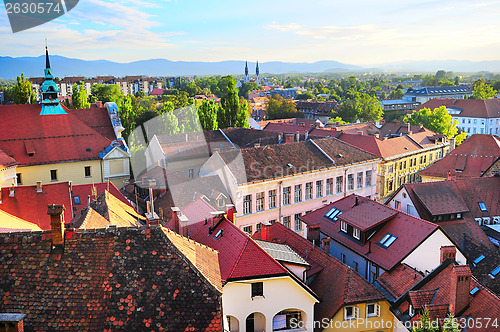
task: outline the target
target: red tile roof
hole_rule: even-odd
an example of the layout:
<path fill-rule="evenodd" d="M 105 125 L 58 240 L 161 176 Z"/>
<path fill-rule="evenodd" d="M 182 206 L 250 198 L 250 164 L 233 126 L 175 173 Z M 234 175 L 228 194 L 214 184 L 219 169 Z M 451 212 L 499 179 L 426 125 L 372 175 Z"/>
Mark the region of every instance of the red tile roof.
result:
<path fill-rule="evenodd" d="M 99 133 L 77 117 L 69 110 L 68 114 L 39 116 L 41 105 L 33 105 L 14 105 L 0 106 L 0 116 L 4 126 L 0 134 L 0 148 L 23 165 L 33 165 L 82 160 L 100 159 L 99 154 L 113 142 Z M 34 156 L 28 157 L 28 150 L 35 150 Z"/>
<path fill-rule="evenodd" d="M 4 151 L 0 150 L 0 169 L 3 168 L 11 167 L 12 166 L 20 164 L 16 161 L 16 160 L 5 153 Z"/>
<path fill-rule="evenodd" d="M 341 222 L 334 222 L 324 216 L 334 207 L 345 213 L 353 208 L 358 200 L 359 207 L 363 207 L 366 202 L 369 211 L 372 207 L 372 201 L 366 198 L 352 194 L 328 205 L 307 214 L 300 218 L 308 225 L 321 225 L 320 231 L 340 243 L 354 251 L 360 255 L 380 266 L 385 270 L 391 270 L 397 265 L 429 236 L 438 229 L 438 226 L 432 223 L 412 216 L 383 205 L 379 203 L 374 203 L 384 207 L 387 211 L 382 216 L 390 215 L 393 211 L 398 212 L 384 224 L 371 239 L 372 245 L 368 242 L 364 245 L 356 243 L 341 234 L 340 226 Z M 376 244 L 388 233 L 398 237 L 387 249 Z M 382 208 L 378 213 L 382 215 Z"/>
<path fill-rule="evenodd" d="M 493 135 L 479 134 L 474 134 L 469 137 L 459 146 L 443 158 L 426 169 L 421 171 L 420 175 L 424 176 L 439 177 L 444 179 L 448 178 L 449 172 L 453 176 L 458 178 L 473 177 L 478 177 L 489 168 L 500 155 L 500 140 Z"/>
<path fill-rule="evenodd" d="M 212 218 L 208 215 L 208 222 L 205 226 L 204 220 L 199 222 L 192 221 L 188 222 L 188 234 L 190 238 L 219 252 L 219 258 L 222 280 L 227 281 L 237 279 L 247 279 L 262 276 L 267 276 L 288 275 L 288 271 L 250 238 L 232 223 L 225 218 L 216 217 Z M 199 211 L 207 211 L 211 209 L 203 199 L 198 199 L 182 210 L 184 215 L 189 216 L 197 216 L 196 221 L 199 219 Z M 209 235 L 209 228 L 213 222 L 217 225 Z M 221 231 L 222 237 L 214 238 Z"/>
<path fill-rule="evenodd" d="M 385 272 L 376 279 L 376 283 L 380 285 L 395 299 L 399 298 L 403 294 L 414 285 L 423 278 L 422 274 L 411 267 L 405 264 L 401 264 L 394 269 L 395 270 Z"/>
<path fill-rule="evenodd" d="M 377 202 L 369 200 L 362 200 L 360 203 L 354 206 L 348 210 L 343 212 L 338 218 L 359 229 L 362 231 L 366 231 L 375 227 L 389 220 L 399 213 L 395 210 L 389 209 Z"/>
<path fill-rule="evenodd" d="M 150 93 L 150 95 L 162 95 L 165 90 L 163 89 L 153 89 Z"/>
<path fill-rule="evenodd" d="M 139 228 L 120 228 L 108 231 L 104 230 L 66 232 L 63 254 L 51 248 L 51 232 L 0 234 L 0 311 L 7 313 L 25 313 L 24 325 L 26 330 L 35 331 L 49 330 L 68 331 L 82 330 L 91 331 L 148 331 L 152 329 L 170 331 L 221 331 L 223 323 L 221 293 L 212 283 L 219 283 L 216 267 L 217 253 L 186 239 L 173 238 L 170 233 L 166 233 L 159 227 L 143 227 Z"/>
<path fill-rule="evenodd" d="M 469 210 L 462 197 L 455 181 L 444 181 L 440 182 L 407 184 L 406 188 L 411 191 L 423 206 L 430 214 L 435 216 L 454 213 L 461 213 L 469 211 Z"/>
<path fill-rule="evenodd" d="M 100 134 L 105 137 L 112 141 L 117 139 L 116 135 L 113 128 L 109 115 L 105 107 L 92 107 L 88 109 L 67 109 L 66 111 L 77 117 L 80 120 Z"/>
<path fill-rule="evenodd" d="M 41 228 L 37 225 L 28 221 L 21 219 L 1 210 L 0 211 L 0 233 L 16 232 L 31 231 L 41 231 Z"/>
<path fill-rule="evenodd" d="M 310 242 L 279 223 L 276 223 L 270 226 L 263 225 L 261 231 L 254 234 L 254 238 L 260 240 L 273 242 L 277 242 L 287 245 L 308 262 L 312 266 L 308 272 L 308 278 L 312 280 L 309 285 L 314 292 L 321 298 L 321 301 L 315 305 L 315 317 L 331 318 L 345 305 L 356 303 L 384 300 L 385 296 L 353 270 Z"/>
<path fill-rule="evenodd" d="M 432 110 L 441 106 L 445 106 L 448 108 L 453 108 L 462 111 L 458 114 L 452 114 L 453 117 L 465 117 L 488 118 L 500 118 L 500 99 L 451 99 L 445 99 L 433 98 L 416 108 L 416 111 L 424 108 L 428 108 Z"/>
<path fill-rule="evenodd" d="M 42 192 L 37 193 L 37 186 L 22 186 L 14 187 L 14 196 L 10 198 L 9 193 L 10 188 L 1 188 L 3 200 L 0 205 L 0 209 L 8 213 L 17 217 L 36 224 L 43 230 L 50 230 L 50 216 L 45 213 L 47 209 L 47 205 L 52 204 L 64 205 L 66 208 L 64 215 L 65 222 L 70 222 L 73 218 L 71 208 L 72 204 L 70 196 L 70 191 L 68 183 L 56 183 L 50 184 L 42 185 Z"/>
<path fill-rule="evenodd" d="M 285 123 L 277 123 L 269 122 L 263 129 L 264 131 L 281 132 L 290 133 L 294 133 L 299 132 L 300 134 L 304 134 L 308 133 L 311 128 L 311 126 L 297 124 Z"/>
<path fill-rule="evenodd" d="M 111 195 L 118 199 L 122 202 L 132 207 L 132 206 L 128 200 L 116 187 L 112 182 L 107 183 L 86 184 L 80 185 L 72 185 L 73 209 L 75 214 L 87 205 L 88 201 L 89 194 L 93 200 L 94 198 L 92 192 L 94 187 L 97 196 L 98 196 L 107 189 Z M 74 197 L 78 197 L 80 201 L 80 204 L 76 204 Z"/>

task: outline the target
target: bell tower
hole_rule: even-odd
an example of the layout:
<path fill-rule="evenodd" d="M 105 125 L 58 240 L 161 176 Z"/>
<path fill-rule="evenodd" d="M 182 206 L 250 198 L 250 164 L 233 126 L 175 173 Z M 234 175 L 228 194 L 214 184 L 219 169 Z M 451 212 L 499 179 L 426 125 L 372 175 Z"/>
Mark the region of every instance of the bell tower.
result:
<path fill-rule="evenodd" d="M 53 77 L 52 70 L 50 66 L 50 63 L 48 51 L 48 47 L 46 45 L 46 67 L 44 70 L 44 76 L 45 80 L 42 86 L 42 102 L 41 100 L 42 107 L 40 115 L 48 115 L 67 114 L 62 107 L 58 98 L 58 94 L 59 90 L 57 84 L 53 81 Z"/>

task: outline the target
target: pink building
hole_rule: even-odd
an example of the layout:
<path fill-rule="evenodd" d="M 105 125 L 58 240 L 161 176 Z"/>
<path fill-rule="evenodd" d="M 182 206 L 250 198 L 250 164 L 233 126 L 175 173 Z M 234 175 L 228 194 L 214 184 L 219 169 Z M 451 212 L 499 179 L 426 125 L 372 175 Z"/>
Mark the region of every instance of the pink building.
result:
<path fill-rule="evenodd" d="M 376 193 L 377 166 L 381 158 L 333 138 L 293 142 L 293 136 L 285 136 L 288 142 L 271 146 L 257 146 L 250 148 L 216 153 L 201 167 L 200 176 L 219 175 L 231 196 L 237 211 L 236 225 L 246 232 L 251 234 L 260 229 L 260 223 L 270 223 L 279 222 L 301 234 L 305 228 L 299 217 L 305 213 L 321 207 L 352 193 L 375 199 Z"/>

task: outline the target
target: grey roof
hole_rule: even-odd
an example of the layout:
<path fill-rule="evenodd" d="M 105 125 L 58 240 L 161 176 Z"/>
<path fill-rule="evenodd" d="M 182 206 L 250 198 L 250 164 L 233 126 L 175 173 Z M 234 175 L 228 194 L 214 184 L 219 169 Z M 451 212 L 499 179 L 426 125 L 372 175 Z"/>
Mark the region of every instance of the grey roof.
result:
<path fill-rule="evenodd" d="M 417 88 L 407 92 L 406 95 L 431 95 L 436 94 L 457 93 L 464 93 L 469 94 L 471 93 L 471 89 L 465 86 L 451 86 L 449 87 L 429 87 Z"/>
<path fill-rule="evenodd" d="M 310 266 L 310 264 L 306 261 L 299 255 L 287 245 L 277 243 L 258 240 L 255 240 L 268 254 L 276 260 L 281 262 L 285 262 L 299 265 Z"/>

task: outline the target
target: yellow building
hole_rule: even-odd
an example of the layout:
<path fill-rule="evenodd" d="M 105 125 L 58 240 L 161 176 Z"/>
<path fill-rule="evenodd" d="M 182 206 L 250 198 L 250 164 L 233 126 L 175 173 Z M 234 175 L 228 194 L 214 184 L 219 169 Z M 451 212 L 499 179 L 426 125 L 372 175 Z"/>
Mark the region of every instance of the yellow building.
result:
<path fill-rule="evenodd" d="M 2 130 L 0 134 L 0 149 L 10 158 L 15 160 L 18 164 L 15 174 L 15 185 L 34 185 L 38 182 L 47 183 L 72 181 L 73 184 L 87 184 L 111 181 L 119 188 L 123 187 L 125 181 L 130 177 L 129 164 L 130 152 L 121 134 L 122 129 L 116 103 L 106 103 L 104 107 L 96 105 L 88 109 L 68 109 L 61 106 L 57 98 L 58 88 L 54 81 L 47 52 L 46 59 L 45 80 L 42 86 L 42 104 L 0 106 L 0 117 L 2 121 Z"/>
<path fill-rule="evenodd" d="M 336 138 L 383 158 L 378 167 L 377 182 L 377 193 L 382 201 L 390 196 L 399 186 L 405 183 L 421 182 L 419 172 L 429 166 L 449 153 L 450 149 L 450 143 L 444 135 L 435 134 L 429 131 L 425 131 L 394 138 L 386 139 L 380 139 L 374 136 L 347 134 L 343 133 Z"/>

